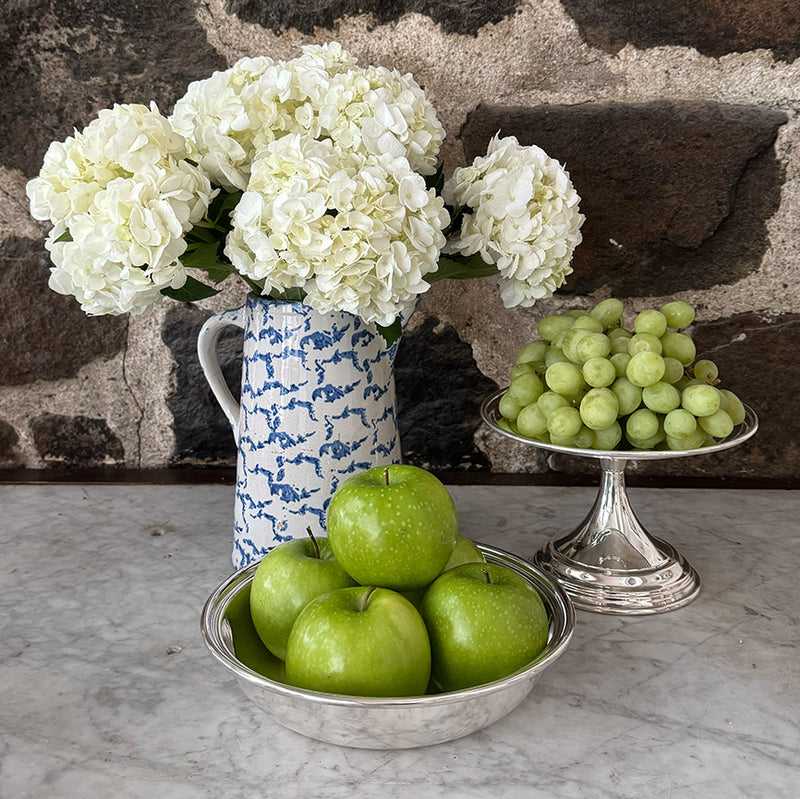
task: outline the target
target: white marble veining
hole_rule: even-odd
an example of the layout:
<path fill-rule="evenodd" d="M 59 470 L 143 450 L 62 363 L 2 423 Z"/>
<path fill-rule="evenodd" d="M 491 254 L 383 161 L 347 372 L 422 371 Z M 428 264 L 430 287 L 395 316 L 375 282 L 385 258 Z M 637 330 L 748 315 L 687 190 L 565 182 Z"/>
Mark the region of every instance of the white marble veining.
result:
<path fill-rule="evenodd" d="M 518 709 L 480 734 L 435 747 L 397 752 L 350 750 L 305 739 L 273 723 L 245 698 L 231 677 L 207 652 L 199 634 L 199 614 L 205 598 L 230 570 L 233 488 L 218 486 L 0 486 L 0 797 L 131 798 L 268 797 L 272 799 L 360 797 L 488 797 L 590 799 L 646 796 L 795 798 L 800 767 L 800 492 L 630 489 L 631 501 L 645 527 L 676 546 L 699 571 L 704 586 L 698 599 L 684 609 L 649 617 L 613 617 L 580 612 L 572 645 Z M 464 534 L 520 554 L 532 554 L 554 533 L 578 525 L 595 496 L 592 488 L 453 486 Z"/>

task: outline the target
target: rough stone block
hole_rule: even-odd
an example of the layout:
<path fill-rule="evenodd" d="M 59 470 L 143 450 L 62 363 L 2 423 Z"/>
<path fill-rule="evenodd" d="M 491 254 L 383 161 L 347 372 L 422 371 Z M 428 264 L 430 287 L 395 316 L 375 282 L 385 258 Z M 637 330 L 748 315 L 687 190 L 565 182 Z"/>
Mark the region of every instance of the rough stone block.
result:
<path fill-rule="evenodd" d="M 761 108 L 700 102 L 659 102 L 643 104 L 591 104 L 527 108 L 479 107 L 470 116 L 461 134 L 469 160 L 482 153 L 494 132 L 516 136 L 523 144 L 537 144 L 566 166 L 582 199 L 581 207 L 587 219 L 582 229 L 584 240 L 573 258 L 574 271 L 561 291 L 588 294 L 606 285 L 619 297 L 670 295 L 680 291 L 734 283 L 758 269 L 768 245 L 766 222 L 778 208 L 784 171 L 773 149 L 778 130 L 788 119 L 783 112 Z"/>
<path fill-rule="evenodd" d="M 800 8 L 795 0 L 696 0 L 678 3 L 671 0 L 561 0 L 566 11 L 575 20 L 585 41 L 610 53 L 616 53 L 628 43 L 640 49 L 672 45 L 692 47 L 702 54 L 717 57 L 730 53 L 770 48 L 776 58 L 791 62 L 800 56 Z"/>
<path fill-rule="evenodd" d="M 436 317 L 428 317 L 404 335 L 400 342 L 395 363 L 395 376 L 401 444 L 405 461 L 425 468 L 441 470 L 469 469 L 484 470 L 489 468 L 488 458 L 476 447 L 473 438 L 475 431 L 482 423 L 479 412 L 481 401 L 499 387 L 477 369 L 470 346 L 460 340 L 455 330 L 450 325 L 441 325 Z"/>
<path fill-rule="evenodd" d="M 267 3 L 256 0 L 227 0 L 227 9 L 242 20 L 275 30 L 294 28 L 306 34 L 313 34 L 316 27 L 333 28 L 336 22 L 345 17 L 370 13 L 381 24 L 396 20 L 405 14 L 412 12 L 428 16 L 450 33 L 475 35 L 480 28 L 489 23 L 496 23 L 513 13 L 519 4 L 519 0 L 498 0 L 490 4 L 475 0 L 360 0 L 277 0 Z"/>
<path fill-rule="evenodd" d="M 44 152 L 52 139 L 62 139 L 89 123 L 99 110 L 116 102 L 156 102 L 165 113 L 185 91 L 188 83 L 225 66 L 224 59 L 213 50 L 197 18 L 197 0 L 175 0 L 169 3 L 152 0 L 125 3 L 103 0 L 88 2 L 53 2 L 49 0 L 16 0 L 0 8 L 0 57 L 5 77 L 0 92 L 0 164 L 32 176 L 39 171 Z"/>
<path fill-rule="evenodd" d="M 214 396 L 203 374 L 197 355 L 197 337 L 201 326 L 211 314 L 193 306 L 180 305 L 168 310 L 160 336 L 170 350 L 177 365 L 175 389 L 166 400 L 173 417 L 173 428 L 176 442 L 171 466 L 233 465 L 236 459 L 236 448 L 229 424 Z M 223 374 L 234 396 L 238 398 L 241 376 L 243 332 L 238 328 L 229 327 L 220 334 L 218 353 Z"/>
<path fill-rule="evenodd" d="M 110 358 L 124 348 L 127 331 L 127 317 L 87 317 L 73 298 L 59 295 L 47 288 L 49 258 L 41 241 L 11 237 L 0 244 L 0 295 L 3 299 L 0 317 L 0 338 L 5 348 L 0 362 L 0 386 L 17 385 L 39 380 L 51 380 L 75 376 L 82 366 L 97 358 Z"/>
<path fill-rule="evenodd" d="M 0 419 L 0 466 L 8 467 L 18 465 L 20 461 L 20 455 L 17 446 L 19 439 L 19 435 L 13 426 L 4 419 Z"/>
<path fill-rule="evenodd" d="M 47 466 L 77 467 L 92 467 L 112 465 L 123 465 L 125 456 L 122 444 L 104 419 L 44 413 L 31 420 L 31 432 L 37 452 Z"/>

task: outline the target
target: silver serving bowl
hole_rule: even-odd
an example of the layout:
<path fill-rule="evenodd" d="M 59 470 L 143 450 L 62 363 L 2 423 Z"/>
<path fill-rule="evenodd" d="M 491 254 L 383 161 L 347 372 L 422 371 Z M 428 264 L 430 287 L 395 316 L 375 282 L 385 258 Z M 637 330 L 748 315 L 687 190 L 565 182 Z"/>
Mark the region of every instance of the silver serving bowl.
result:
<path fill-rule="evenodd" d="M 214 657 L 233 673 L 245 694 L 259 707 L 283 726 L 314 739 L 345 746 L 370 749 L 398 749 L 418 747 L 457 739 L 489 726 L 510 712 L 526 698 L 543 672 L 563 653 L 572 635 L 575 621 L 573 607 L 565 592 L 540 570 L 510 553 L 484 545 L 479 545 L 487 561 L 508 567 L 520 574 L 539 591 L 549 615 L 550 633 L 545 649 L 532 663 L 504 679 L 465 690 L 414 697 L 389 698 L 355 697 L 311 691 L 284 684 L 282 663 L 268 653 L 255 633 L 249 614 L 249 592 L 257 562 L 233 574 L 214 591 L 206 602 L 202 616 L 202 634 Z"/>

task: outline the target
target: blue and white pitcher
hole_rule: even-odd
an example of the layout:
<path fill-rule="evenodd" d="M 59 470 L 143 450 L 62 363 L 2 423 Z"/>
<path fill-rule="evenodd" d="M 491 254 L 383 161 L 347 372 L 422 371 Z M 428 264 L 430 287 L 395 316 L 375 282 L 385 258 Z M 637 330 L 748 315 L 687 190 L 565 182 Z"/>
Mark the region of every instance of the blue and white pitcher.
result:
<path fill-rule="evenodd" d="M 213 315 L 205 322 L 198 337 L 198 354 L 207 381 L 231 424 L 238 447 L 234 526 L 233 565 L 238 569 L 250 563 L 282 541 L 306 535 L 307 526 L 316 534 L 324 534 L 326 510 L 331 496 L 341 482 L 356 471 L 401 460 L 394 387 L 393 365 L 397 344 L 387 347 L 382 337 L 358 317 L 342 312 L 322 314 L 299 302 L 279 302 L 250 295 L 242 307 Z M 220 331 L 230 324 L 244 329 L 241 401 L 237 404 L 222 375 L 216 348 Z"/>

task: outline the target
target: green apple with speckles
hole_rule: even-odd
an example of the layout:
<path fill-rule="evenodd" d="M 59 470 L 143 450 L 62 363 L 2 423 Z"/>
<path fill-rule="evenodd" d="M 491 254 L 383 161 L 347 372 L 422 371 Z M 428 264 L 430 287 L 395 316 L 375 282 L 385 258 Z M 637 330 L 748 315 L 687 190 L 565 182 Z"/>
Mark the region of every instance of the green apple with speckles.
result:
<path fill-rule="evenodd" d="M 431 473 L 418 467 L 402 464 L 393 464 L 369 469 L 352 476 L 342 483 L 332 496 L 327 512 L 327 535 L 336 558 L 346 572 L 362 585 L 375 585 L 400 591 L 422 588 L 429 584 L 439 575 L 453 553 L 457 531 L 457 514 L 452 498 L 444 485 Z"/>
<path fill-rule="evenodd" d="M 532 662 L 545 647 L 549 633 L 549 622 L 544 604 L 537 590 L 516 572 L 498 564 L 486 563 L 467 563 L 444 572 L 432 584 L 423 598 L 421 612 L 428 630 L 431 645 L 433 682 L 442 691 L 453 691 L 476 686 L 504 678 Z"/>
<path fill-rule="evenodd" d="M 252 621 L 259 636 L 269 651 L 280 659 L 285 659 L 288 637 L 295 620 L 305 605 L 318 595 L 336 589 L 357 584 L 336 560 L 328 539 L 314 537 L 309 529 L 307 538 L 299 538 L 282 542 L 263 557 L 255 571 L 250 589 L 250 605 Z"/>
<path fill-rule="evenodd" d="M 456 543 L 450 558 L 445 566 L 443 572 L 465 563 L 485 562 L 485 558 L 482 552 L 476 543 L 461 534 L 456 534 Z"/>
<path fill-rule="evenodd" d="M 355 696 L 376 696 L 391 697 L 423 695 L 428 687 L 431 667 L 430 645 L 423 619 L 411 603 L 397 592 L 373 586 L 359 586 L 339 589 L 322 595 L 311 601 L 298 616 L 289 637 L 286 661 L 286 679 L 292 685 L 317 691 Z"/>

